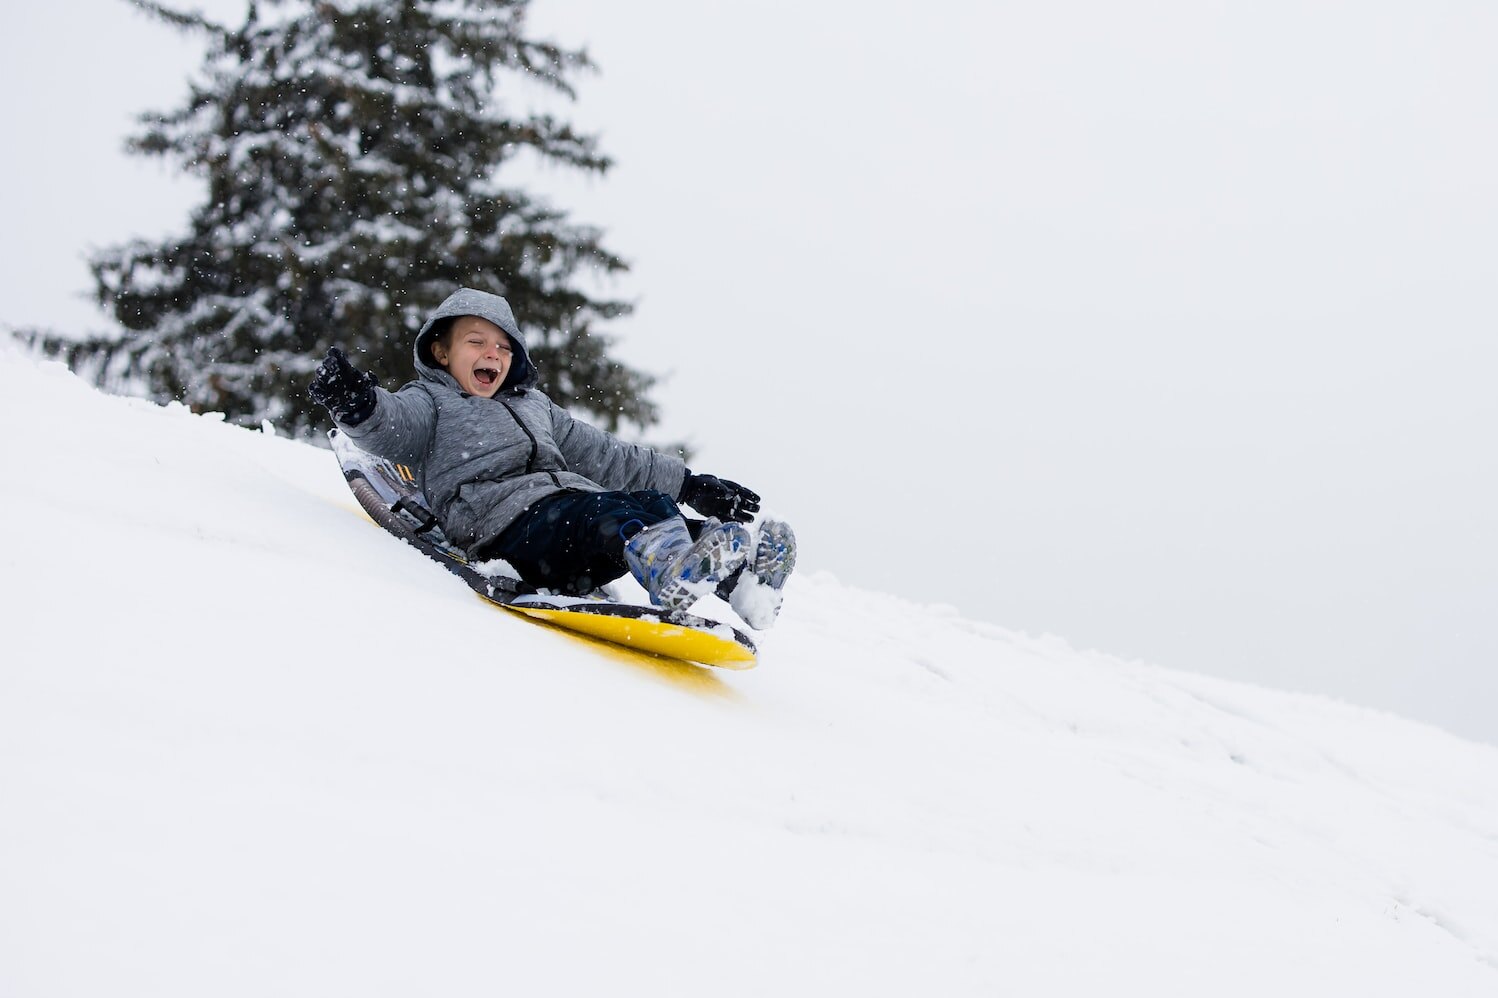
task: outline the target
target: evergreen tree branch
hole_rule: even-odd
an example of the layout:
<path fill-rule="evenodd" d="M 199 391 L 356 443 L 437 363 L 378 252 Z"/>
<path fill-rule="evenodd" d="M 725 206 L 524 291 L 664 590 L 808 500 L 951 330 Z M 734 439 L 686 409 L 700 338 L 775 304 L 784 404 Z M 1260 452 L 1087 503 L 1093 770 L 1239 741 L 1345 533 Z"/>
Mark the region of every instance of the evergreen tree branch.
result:
<path fill-rule="evenodd" d="M 150 0 L 126 0 L 132 5 L 152 17 L 181 30 L 205 32 L 226 39 L 230 34 L 227 29 L 208 19 L 202 12 L 195 10 L 181 11 Z"/>

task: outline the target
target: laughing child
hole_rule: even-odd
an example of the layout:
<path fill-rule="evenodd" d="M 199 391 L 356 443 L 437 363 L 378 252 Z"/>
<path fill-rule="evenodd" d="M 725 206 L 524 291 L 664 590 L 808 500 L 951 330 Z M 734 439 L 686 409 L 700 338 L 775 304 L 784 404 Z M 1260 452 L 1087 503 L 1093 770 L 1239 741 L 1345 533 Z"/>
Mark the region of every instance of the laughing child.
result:
<path fill-rule="evenodd" d="M 657 606 L 680 612 L 715 590 L 754 629 L 770 627 L 779 611 L 782 588 L 795 563 L 795 538 L 788 524 L 765 517 L 751 534 L 760 496 L 735 482 L 694 473 L 678 458 L 625 441 L 575 418 L 532 386 L 538 377 L 508 303 L 496 295 L 463 287 L 431 313 L 415 339 L 414 358 L 418 378 L 392 394 L 352 366 L 342 349 L 331 347 L 309 388 L 309 398 L 328 409 L 341 430 L 365 451 L 419 469 L 421 487 L 446 536 L 477 562 L 503 558 L 529 585 L 578 596 L 631 572 Z M 687 520 L 677 503 L 684 503 L 709 519 Z"/>

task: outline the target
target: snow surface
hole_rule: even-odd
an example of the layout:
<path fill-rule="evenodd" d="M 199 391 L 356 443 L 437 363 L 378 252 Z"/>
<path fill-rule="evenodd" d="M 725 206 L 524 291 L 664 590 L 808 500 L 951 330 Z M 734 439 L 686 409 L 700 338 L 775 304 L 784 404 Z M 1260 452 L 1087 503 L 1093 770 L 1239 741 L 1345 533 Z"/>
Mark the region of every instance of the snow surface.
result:
<path fill-rule="evenodd" d="M 853 590 L 810 568 L 792 580 L 779 626 L 763 637 L 760 668 L 738 674 L 674 665 L 589 643 L 484 605 L 448 574 L 361 520 L 328 452 L 170 407 L 101 396 L 65 371 L 0 345 L 0 407 L 9 479 L 1 493 L 6 649 L 0 671 L 0 996 L 77 995 L 912 995 L 1498 995 L 1498 750 L 1379 712 L 1114 659 L 962 619 L 954 611 Z M 815 561 L 816 536 L 801 536 L 802 566 Z"/>

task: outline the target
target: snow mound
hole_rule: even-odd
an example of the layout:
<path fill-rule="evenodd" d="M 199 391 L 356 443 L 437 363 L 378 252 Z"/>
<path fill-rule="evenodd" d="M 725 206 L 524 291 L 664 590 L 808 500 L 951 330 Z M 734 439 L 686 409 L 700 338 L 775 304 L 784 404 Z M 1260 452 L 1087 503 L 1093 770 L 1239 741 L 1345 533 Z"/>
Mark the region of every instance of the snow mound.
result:
<path fill-rule="evenodd" d="M 362 521 L 328 452 L 184 411 L 100 395 L 59 367 L 0 346 L 0 405 L 11 475 L 3 494 L 6 651 L 0 673 L 0 993 L 10 998 L 63 995 L 827 995 L 1498 995 L 1498 751 L 1385 714 L 1124 661 L 965 620 L 948 610 L 852 589 L 809 567 L 792 581 L 778 628 L 764 636 L 759 669 L 732 674 L 667 663 L 596 645 L 486 606 L 442 570 Z M 802 566 L 815 560 L 816 538 L 802 536 Z"/>

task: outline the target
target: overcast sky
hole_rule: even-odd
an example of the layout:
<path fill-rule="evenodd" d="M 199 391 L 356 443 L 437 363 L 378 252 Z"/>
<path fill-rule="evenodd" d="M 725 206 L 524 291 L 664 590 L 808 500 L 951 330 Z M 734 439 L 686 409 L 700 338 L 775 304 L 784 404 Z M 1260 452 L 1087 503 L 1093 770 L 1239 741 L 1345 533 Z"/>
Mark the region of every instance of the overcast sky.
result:
<path fill-rule="evenodd" d="M 585 83 L 573 119 L 599 132 L 619 167 L 604 181 L 543 180 L 578 220 L 600 223 L 635 269 L 614 288 L 640 305 L 616 330 L 627 360 L 666 375 L 662 435 L 694 440 L 699 469 L 746 481 L 799 528 L 806 568 L 1130 658 L 1356 700 L 1498 743 L 1498 447 L 1498 238 L 1498 6 L 1472 2 L 1012 3 L 767 0 L 755 4 L 533 0 L 536 31 L 590 49 L 602 72 Z M 86 302 L 88 248 L 179 230 L 200 191 L 159 164 L 133 161 L 119 151 L 135 112 L 172 105 L 195 58 L 193 45 L 117 0 L 18 7 L 1 42 L 6 240 L 0 323 L 102 327 Z"/>

